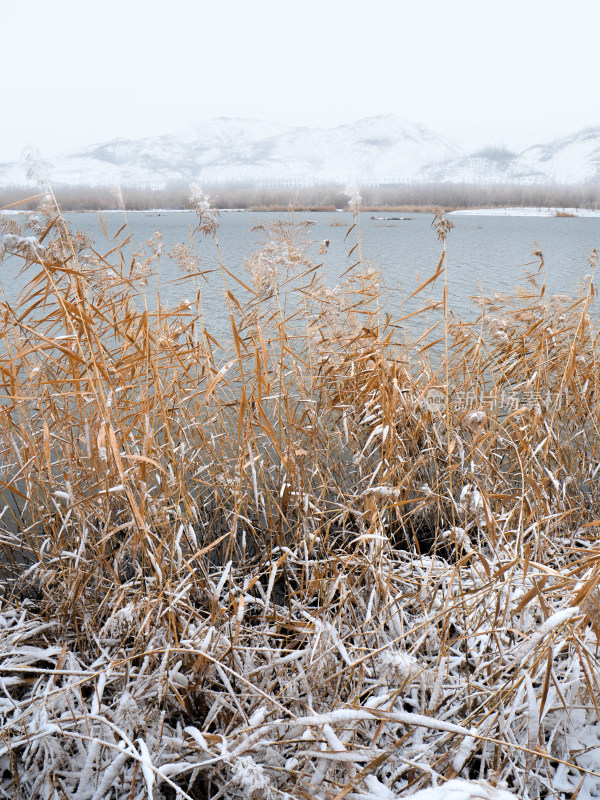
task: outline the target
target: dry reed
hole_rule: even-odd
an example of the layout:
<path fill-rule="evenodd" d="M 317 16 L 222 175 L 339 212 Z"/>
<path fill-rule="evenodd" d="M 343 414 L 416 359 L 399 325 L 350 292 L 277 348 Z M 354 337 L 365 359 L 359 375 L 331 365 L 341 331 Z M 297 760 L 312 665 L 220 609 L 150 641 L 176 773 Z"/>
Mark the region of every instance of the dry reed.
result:
<path fill-rule="evenodd" d="M 138 293 L 161 257 L 160 237 L 154 237 L 148 257 L 128 263 L 119 239 L 107 254 L 69 230 L 51 197 L 29 221 L 27 236 L 10 220 L 2 250 L 22 260 L 30 278 L 18 305 L 0 304 L 0 472 L 3 591 L 0 601 L 0 711 L 2 723 L 0 796 L 9 798 L 321 798 L 389 798 L 457 777 L 500 784 L 525 797 L 594 797 L 600 791 L 597 636 L 600 629 L 599 557 L 596 533 L 600 521 L 597 338 L 589 315 L 594 292 L 591 276 L 573 297 L 546 296 L 541 252 L 519 293 L 477 297 L 481 312 L 476 323 L 456 322 L 443 300 L 423 304 L 428 329 L 410 343 L 399 332 L 406 321 L 386 315 L 378 271 L 363 259 L 352 227 L 347 238 L 355 262 L 342 285 L 331 290 L 309 255 L 310 225 L 283 220 L 264 227 L 265 244 L 248 259 L 245 277 L 220 264 L 232 330 L 231 356 L 217 362 L 217 344 L 204 325 L 199 295 L 172 310 L 143 308 Z M 443 253 L 437 268 L 415 293 L 417 299 L 445 281 L 447 224 L 438 216 Z M 200 232 L 216 237 L 218 221 L 204 195 L 196 194 Z M 186 274 L 201 269 L 190 250 L 173 253 Z M 428 314 L 443 311 L 443 330 Z"/>

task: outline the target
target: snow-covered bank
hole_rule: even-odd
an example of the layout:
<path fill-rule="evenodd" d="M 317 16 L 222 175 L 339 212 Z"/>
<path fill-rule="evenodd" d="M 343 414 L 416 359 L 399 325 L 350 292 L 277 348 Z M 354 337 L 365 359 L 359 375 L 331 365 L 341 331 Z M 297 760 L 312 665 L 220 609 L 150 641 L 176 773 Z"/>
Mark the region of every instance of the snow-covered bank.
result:
<path fill-rule="evenodd" d="M 486 216 L 541 217 L 551 217 L 565 215 L 576 217 L 600 217 L 600 210 L 576 208 L 540 207 L 506 207 L 504 208 L 494 208 L 462 209 L 450 212 L 452 215 L 475 216 Z"/>
<path fill-rule="evenodd" d="M 511 800 L 515 796 L 508 792 L 482 781 L 455 779 L 442 784 L 419 791 L 412 795 L 413 800 L 475 800 Z"/>

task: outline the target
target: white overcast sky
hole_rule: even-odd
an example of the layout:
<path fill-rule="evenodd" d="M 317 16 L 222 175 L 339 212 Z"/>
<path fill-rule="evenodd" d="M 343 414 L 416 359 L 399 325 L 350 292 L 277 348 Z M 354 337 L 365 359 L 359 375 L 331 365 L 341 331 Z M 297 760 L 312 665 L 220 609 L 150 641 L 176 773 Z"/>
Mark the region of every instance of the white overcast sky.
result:
<path fill-rule="evenodd" d="M 523 146 L 600 124 L 600 59 L 598 55 L 600 0 L 334 0 L 12 0 L 0 0 L 2 100 L 0 107 L 0 161 L 19 159 L 24 146 L 34 146 L 47 156 L 118 136 L 137 137 L 174 131 L 188 123 L 218 116 L 251 117 L 290 124 L 332 126 L 387 112 L 422 123 L 469 148 L 485 144 Z"/>

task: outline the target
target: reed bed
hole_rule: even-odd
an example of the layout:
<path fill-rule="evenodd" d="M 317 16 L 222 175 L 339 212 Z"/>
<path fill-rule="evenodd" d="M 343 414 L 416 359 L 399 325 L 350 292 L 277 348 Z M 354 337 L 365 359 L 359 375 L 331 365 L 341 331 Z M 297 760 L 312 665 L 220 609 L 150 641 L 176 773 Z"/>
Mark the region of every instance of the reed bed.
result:
<path fill-rule="evenodd" d="M 198 290 L 172 310 L 143 302 L 165 256 L 159 234 L 129 259 L 127 222 L 106 253 L 68 227 L 51 195 L 22 229 L 4 217 L 3 255 L 21 258 L 30 280 L 17 305 L 0 304 L 0 532 L 2 587 L 0 602 L 0 797 L 54 800 L 305 798 L 324 800 L 392 798 L 459 778 L 478 796 L 494 796 L 490 786 L 503 786 L 521 797 L 593 798 L 600 792 L 600 749 L 598 637 L 600 621 L 598 342 L 592 319 L 594 252 L 588 280 L 571 297 L 546 295 L 542 255 L 537 249 L 519 292 L 476 297 L 480 316 L 472 322 L 457 321 L 446 304 L 448 223 L 441 213 L 433 219 L 441 256 L 397 320 L 387 313 L 380 272 L 361 255 L 359 197 L 352 196 L 355 225 L 348 231 L 349 269 L 337 288 L 327 288 L 307 223 L 284 220 L 263 226 L 264 244 L 248 258 L 244 274 L 219 263 L 231 324 L 230 352 L 204 328 L 200 268 L 190 246 L 171 253 Z M 194 193 L 199 235 L 218 237 L 218 218 L 204 194 Z M 403 327 L 421 319 L 423 332 L 409 336 Z"/>

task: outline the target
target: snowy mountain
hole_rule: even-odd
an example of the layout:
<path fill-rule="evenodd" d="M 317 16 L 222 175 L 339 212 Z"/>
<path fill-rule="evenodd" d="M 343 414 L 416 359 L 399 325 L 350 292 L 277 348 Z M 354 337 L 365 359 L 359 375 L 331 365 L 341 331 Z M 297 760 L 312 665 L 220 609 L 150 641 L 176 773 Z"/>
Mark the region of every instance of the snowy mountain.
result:
<path fill-rule="evenodd" d="M 174 133 L 140 139 L 118 139 L 94 145 L 55 159 L 47 165 L 47 175 L 53 183 L 80 186 L 134 186 L 159 189 L 171 184 L 196 183 L 202 186 L 237 184 L 268 188 L 292 186 L 297 187 L 331 183 L 364 185 L 443 182 L 481 184 L 504 183 L 536 184 L 600 182 L 600 129 L 590 129 L 518 152 L 489 147 L 474 153 L 464 153 L 453 143 L 422 125 L 388 115 L 362 119 L 354 123 L 331 128 L 290 127 L 256 120 L 221 118 L 190 125 Z M 0 186 L 28 185 L 24 163 L 0 163 Z"/>
<path fill-rule="evenodd" d="M 355 182 L 360 183 L 399 182 L 418 178 L 420 171 L 439 162 L 458 158 L 462 153 L 455 145 L 423 126 L 390 115 L 363 119 L 355 123 L 328 129 L 284 126 L 255 120 L 223 118 L 202 122 L 171 134 L 135 140 L 119 139 L 89 147 L 53 160 L 48 166 L 49 178 L 55 183 L 78 185 L 162 185 L 177 182 L 194 182 L 205 185 L 236 183 L 276 186 Z M 26 166 L 12 163 L 0 165 L 0 185 L 25 183 Z"/>
<path fill-rule="evenodd" d="M 488 148 L 475 153 L 429 167 L 420 174 L 423 182 L 446 182 L 483 184 L 504 183 L 527 184 L 577 184 L 589 182 L 600 182 L 600 128 L 582 130 L 574 135 L 553 140 L 549 143 L 529 147 L 518 153 L 499 148 Z"/>

